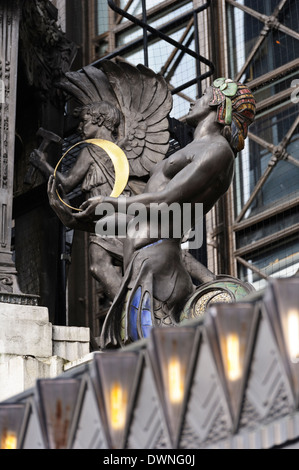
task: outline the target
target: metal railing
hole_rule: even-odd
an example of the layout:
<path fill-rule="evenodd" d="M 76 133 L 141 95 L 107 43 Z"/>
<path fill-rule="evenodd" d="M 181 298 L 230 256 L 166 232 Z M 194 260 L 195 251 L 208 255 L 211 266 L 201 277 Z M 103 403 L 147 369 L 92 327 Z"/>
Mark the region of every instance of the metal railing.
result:
<path fill-rule="evenodd" d="M 182 53 L 180 60 L 184 54 L 189 55 L 195 59 L 196 63 L 196 76 L 192 79 L 177 87 L 171 89 L 171 94 L 176 94 L 189 87 L 195 84 L 197 85 L 198 96 L 201 96 L 201 82 L 205 79 L 213 75 L 215 67 L 213 63 L 199 53 L 200 48 L 198 30 L 198 24 L 197 15 L 210 7 L 211 0 L 207 0 L 205 4 L 184 14 L 163 26 L 159 29 L 154 28 L 147 22 L 146 1 L 142 0 L 142 19 L 137 18 L 118 6 L 113 0 L 107 0 L 110 8 L 118 14 L 122 16 L 143 29 L 143 36 L 127 45 L 121 47 L 99 59 L 90 65 L 98 66 L 104 60 L 111 59 L 117 56 L 125 54 L 138 47 L 143 46 L 144 54 L 144 65 L 148 67 L 148 47 L 150 42 L 154 39 L 158 38 L 172 45 Z M 195 45 L 195 50 L 175 40 L 166 34 L 174 28 L 174 27 L 192 19 L 193 19 L 194 30 L 193 37 Z M 210 69 L 201 74 L 201 64 L 204 64 Z"/>

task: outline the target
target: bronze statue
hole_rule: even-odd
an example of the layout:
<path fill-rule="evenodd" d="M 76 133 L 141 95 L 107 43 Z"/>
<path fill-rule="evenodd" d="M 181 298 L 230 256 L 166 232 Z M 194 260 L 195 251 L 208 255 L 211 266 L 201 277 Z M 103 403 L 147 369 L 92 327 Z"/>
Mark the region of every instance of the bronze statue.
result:
<path fill-rule="evenodd" d="M 49 178 L 48 192 L 50 204 L 64 223 L 69 224 L 83 230 L 93 231 L 109 222 L 109 217 L 100 217 L 102 204 L 110 204 L 115 210 L 114 220 L 121 224 L 125 223 L 127 228 L 126 237 L 123 241 L 124 247 L 124 274 L 120 289 L 111 306 L 104 322 L 101 337 L 101 348 L 118 347 L 148 336 L 150 329 L 157 325 L 178 325 L 185 304 L 194 292 L 194 286 L 182 259 L 181 241 L 184 233 L 174 234 L 175 226 L 168 237 L 162 237 L 162 223 L 159 227 L 160 231 L 154 238 L 151 234 L 147 217 L 140 221 L 138 231 L 135 230 L 136 222 L 134 215 L 130 210 L 133 204 L 140 204 L 149 212 L 152 204 L 165 204 L 169 207 L 172 203 L 178 203 L 181 207 L 188 203 L 191 207 L 191 219 L 190 228 L 195 226 L 197 204 L 203 204 L 203 214 L 207 214 L 214 205 L 230 186 L 234 171 L 234 161 L 239 151 L 243 149 L 249 126 L 255 118 L 255 100 L 250 90 L 240 83 L 236 83 L 229 79 L 222 78 L 216 80 L 195 103 L 191 105 L 187 120 L 194 128 L 194 139 L 190 144 L 154 165 L 149 179 L 142 193 L 124 198 L 116 198 L 100 195 L 89 199 L 81 205 L 82 211 L 74 214 L 60 204 L 56 194 L 56 183 L 53 177 Z"/>
<path fill-rule="evenodd" d="M 124 149 L 129 162 L 130 176 L 123 195 L 139 194 L 145 186 L 145 179 L 155 164 L 163 159 L 169 147 L 168 115 L 172 107 L 172 97 L 165 81 L 162 76 L 141 65 L 134 67 L 124 62 L 118 64 L 104 60 L 100 69 L 90 66 L 86 67 L 80 72 L 68 72 L 63 80 L 57 85 L 75 98 L 80 106 L 73 113 L 80 119 L 78 131 L 83 139 L 102 139 L 114 142 Z M 107 196 L 111 194 L 114 184 L 115 170 L 111 160 L 105 151 L 93 145 L 87 145 L 80 153 L 74 165 L 66 174 L 56 173 L 62 191 L 66 195 L 79 185 L 88 198 L 99 195 Z M 123 249 L 122 240 L 117 238 L 103 239 L 91 234 L 89 246 L 89 263 L 91 273 L 95 279 L 103 284 L 105 292 L 110 300 L 113 300 L 120 287 L 122 275 L 122 256 Z M 48 164 L 45 153 L 35 150 L 29 160 L 48 178 L 55 170 Z M 68 227 L 73 228 L 70 222 Z"/>

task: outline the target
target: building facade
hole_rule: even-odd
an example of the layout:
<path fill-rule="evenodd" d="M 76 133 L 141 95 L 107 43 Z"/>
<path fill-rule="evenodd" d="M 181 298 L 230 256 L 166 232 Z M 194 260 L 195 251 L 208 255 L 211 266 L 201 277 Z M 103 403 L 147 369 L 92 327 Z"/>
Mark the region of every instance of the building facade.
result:
<path fill-rule="evenodd" d="M 14 382 L 1 403 L 1 447 L 17 445 L 16 435 L 22 435 L 23 448 L 82 448 L 179 449 L 224 448 L 241 449 L 298 448 L 299 427 L 298 334 L 298 191 L 298 8 L 295 1 L 163 1 L 66 1 L 19 0 L 20 17 L 7 0 L 1 6 L 1 23 L 16 44 L 20 32 L 19 57 L 1 64 L 2 79 L 6 90 L 1 123 L 2 148 L 13 145 L 6 139 L 12 126 L 11 97 L 17 90 L 12 245 L 19 284 L 25 295 L 26 306 L 1 308 L 1 354 L 1 373 L 9 381 L 12 363 L 29 372 L 27 377 L 56 377 L 42 379 L 19 395 L 6 399 L 14 390 Z M 90 277 L 87 255 L 88 236 L 64 228 L 49 208 L 45 180 L 38 173 L 30 183 L 27 179 L 28 155 L 37 146 L 36 131 L 41 126 L 64 137 L 62 149 L 52 147 L 48 154 L 53 164 L 57 163 L 63 150 L 76 141 L 76 123 L 71 117 L 72 103 L 57 92 L 53 82 L 69 70 L 77 70 L 91 63 L 96 66 L 105 58 L 120 58 L 134 64 L 143 63 L 164 75 L 172 92 L 174 104 L 169 121 L 171 140 L 169 155 L 191 137 L 184 118 L 190 105 L 216 77 L 228 76 L 246 83 L 257 98 L 257 115 L 242 153 L 237 156 L 234 184 L 207 217 L 205 223 L 205 244 L 193 254 L 217 274 L 226 273 L 252 283 L 257 290 L 247 297 L 247 302 L 215 305 L 204 318 L 173 328 L 153 329 L 149 340 L 137 342 L 121 351 L 87 354 L 88 349 L 97 349 L 96 338 L 100 332 L 102 319 L 109 305 L 100 284 Z M 15 426 L 14 442 L 10 443 L 5 420 L 8 416 Z M 13 292 L 1 302 L 22 300 L 24 294 Z M 2 193 L 7 190 L 8 175 L 1 171 Z M 72 202 L 78 203 L 82 196 L 80 189 L 71 194 Z M 65 163 L 65 171 L 76 159 L 75 151 Z M 172 358 L 173 343 L 179 346 L 179 357 Z M 13 65 L 18 71 L 18 82 L 11 72 Z M 8 164 L 4 152 L 0 162 Z"/>
<path fill-rule="evenodd" d="M 120 58 L 134 65 L 141 63 L 163 74 L 172 92 L 173 100 L 170 122 L 172 149 L 184 144 L 190 136 L 184 120 L 190 105 L 215 78 L 222 76 L 230 77 L 246 83 L 252 89 L 257 101 L 257 113 L 255 123 L 250 127 L 244 150 L 237 156 L 234 182 L 229 191 L 208 215 L 205 222 L 205 241 L 202 249 L 193 254 L 217 274 L 229 274 L 251 283 L 257 289 L 262 289 L 269 278 L 294 275 L 298 268 L 298 178 L 299 174 L 298 135 L 298 23 L 299 10 L 295 1 L 216 0 L 134 1 L 57 0 L 51 3 L 58 9 L 58 23 L 68 39 L 74 42 L 78 51 L 70 68 L 77 70 L 88 64 L 100 64 L 101 60 Z M 95 337 L 99 336 L 102 320 L 110 305 L 100 284 L 90 276 L 86 254 L 88 239 L 86 234 L 66 231 L 62 227 L 61 246 L 55 248 L 63 252 L 63 266 L 60 270 L 60 283 L 65 286 L 65 314 L 59 313 L 62 322 L 90 327 Z M 66 149 L 76 138 L 72 122 L 65 120 L 63 131 Z M 23 277 L 21 283 L 25 291 L 31 286 Z M 21 255 L 16 252 L 17 265 L 22 269 Z"/>

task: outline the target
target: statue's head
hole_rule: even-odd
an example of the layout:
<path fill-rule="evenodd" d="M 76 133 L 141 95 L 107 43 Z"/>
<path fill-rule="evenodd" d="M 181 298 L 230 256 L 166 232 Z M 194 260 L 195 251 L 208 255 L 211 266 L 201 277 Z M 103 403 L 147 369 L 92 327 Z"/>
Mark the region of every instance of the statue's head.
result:
<path fill-rule="evenodd" d="M 244 142 L 248 133 L 248 128 L 255 118 L 256 106 L 255 98 L 249 88 L 242 84 L 226 78 L 219 78 L 214 81 L 212 87 L 213 99 L 209 102 L 209 106 L 216 107 L 216 118 L 217 122 L 223 125 L 224 129 L 223 133 L 230 143 L 231 146 L 235 153 L 241 151 L 244 147 Z"/>
<path fill-rule="evenodd" d="M 120 115 L 120 111 L 116 107 L 109 103 L 105 101 L 101 101 L 99 102 L 93 102 L 75 110 L 74 115 L 80 118 L 81 122 L 82 122 L 88 117 L 92 125 L 97 127 L 104 126 L 109 129 L 113 133 L 115 133 L 120 123 L 121 116 Z"/>

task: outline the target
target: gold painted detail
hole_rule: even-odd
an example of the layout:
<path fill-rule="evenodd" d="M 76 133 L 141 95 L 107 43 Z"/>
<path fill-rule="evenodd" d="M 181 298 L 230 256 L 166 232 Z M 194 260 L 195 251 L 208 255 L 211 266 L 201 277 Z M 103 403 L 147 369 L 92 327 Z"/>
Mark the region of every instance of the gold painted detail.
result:
<path fill-rule="evenodd" d="M 58 162 L 54 170 L 54 178 L 56 178 L 57 170 L 62 161 L 69 152 L 75 147 L 81 144 L 92 144 L 97 146 L 103 149 L 107 154 L 111 160 L 113 164 L 115 173 L 115 180 L 113 189 L 109 197 L 118 197 L 122 193 L 126 186 L 129 178 L 129 164 L 126 156 L 122 149 L 114 143 L 110 141 L 102 139 L 87 139 L 87 140 L 78 142 L 69 148 L 62 156 Z M 56 191 L 57 195 L 60 201 L 69 208 L 77 211 L 81 211 L 81 209 L 73 207 L 67 204 L 62 198 L 57 189 Z"/>

